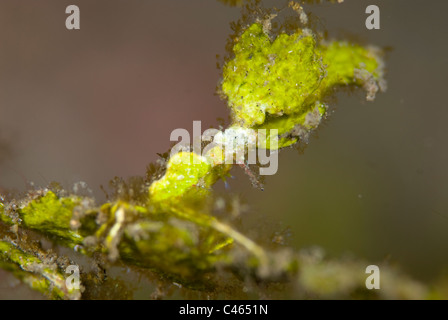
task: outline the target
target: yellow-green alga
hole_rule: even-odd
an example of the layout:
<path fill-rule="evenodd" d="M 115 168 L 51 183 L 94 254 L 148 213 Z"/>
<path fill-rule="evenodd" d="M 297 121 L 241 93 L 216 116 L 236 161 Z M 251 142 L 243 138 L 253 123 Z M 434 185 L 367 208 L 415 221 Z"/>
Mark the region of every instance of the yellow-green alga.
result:
<path fill-rule="evenodd" d="M 291 34 L 283 33 L 272 39 L 261 23 L 253 23 L 235 41 L 233 51 L 234 57 L 223 67 L 222 92 L 226 97 L 233 116 L 233 122 L 241 127 L 254 128 L 278 129 L 279 139 L 278 148 L 292 144 L 318 126 L 327 109 L 325 99 L 338 86 L 352 85 L 365 86 L 373 81 L 371 90 L 376 92 L 382 79 L 382 66 L 378 49 L 364 47 L 346 42 L 331 41 L 331 42 L 318 41 L 317 37 L 308 29 L 300 29 Z"/>

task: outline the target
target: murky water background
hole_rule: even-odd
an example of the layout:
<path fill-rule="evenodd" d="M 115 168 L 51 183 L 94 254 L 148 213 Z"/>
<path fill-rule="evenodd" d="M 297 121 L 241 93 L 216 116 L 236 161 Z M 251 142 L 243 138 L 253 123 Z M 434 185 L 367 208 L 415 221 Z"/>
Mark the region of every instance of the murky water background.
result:
<path fill-rule="evenodd" d="M 24 190 L 28 180 L 43 186 L 52 181 L 60 181 L 67 189 L 80 180 L 87 182 L 97 199 L 105 198 L 99 187 L 115 176 L 143 175 L 147 164 L 170 147 L 169 135 L 174 128 L 192 129 L 192 120 L 201 120 L 204 128 L 218 125 L 217 118 L 227 118 L 228 110 L 214 93 L 219 80 L 216 55 L 224 55 L 231 22 L 239 18 L 240 10 L 212 0 L 128 1 L 76 1 L 81 11 L 81 31 L 65 30 L 65 11 L 68 1 L 20 1 L 4 1 L 0 2 L 0 187 Z M 339 95 L 336 110 L 311 140 L 303 155 L 292 149 L 280 152 L 278 174 L 267 178 L 264 192 L 252 188 L 249 180 L 241 171 L 234 169 L 235 179 L 230 181 L 231 192 L 239 193 L 251 207 L 244 222 L 255 231 L 260 229 L 260 221 L 277 221 L 282 228 L 290 227 L 290 244 L 297 249 L 314 245 L 322 246 L 331 257 L 352 254 L 373 263 L 395 263 L 420 280 L 433 280 L 448 267 L 448 169 L 446 87 L 448 82 L 447 21 L 448 3 L 441 1 L 376 1 L 346 0 L 343 5 L 321 4 L 306 7 L 327 27 L 330 37 L 357 39 L 365 43 L 392 47 L 387 62 L 388 91 L 371 103 L 365 102 L 361 93 Z M 19 285 L 7 273 L 0 271 L 0 298 L 36 298 L 36 294 Z M 366 6 L 375 2 L 381 8 L 381 30 L 368 31 L 364 26 Z"/>

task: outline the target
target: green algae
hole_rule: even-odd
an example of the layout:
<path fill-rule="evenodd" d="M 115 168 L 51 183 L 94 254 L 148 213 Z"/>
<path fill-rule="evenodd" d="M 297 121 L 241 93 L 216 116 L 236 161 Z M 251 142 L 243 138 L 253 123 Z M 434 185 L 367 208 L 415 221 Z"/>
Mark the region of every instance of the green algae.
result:
<path fill-rule="evenodd" d="M 344 41 L 320 42 L 316 40 L 316 36 L 308 29 L 300 29 L 291 34 L 283 33 L 272 39 L 262 23 L 253 23 L 235 41 L 233 48 L 233 58 L 226 63 L 223 69 L 222 92 L 226 97 L 233 116 L 234 123 L 244 127 L 260 129 L 277 129 L 279 137 L 278 148 L 288 146 L 306 137 L 308 133 L 317 127 L 327 110 L 325 100 L 339 86 L 365 86 L 369 83 L 373 86 L 382 81 L 382 64 L 378 49 L 364 47 Z M 379 85 L 369 96 L 372 101 Z"/>
<path fill-rule="evenodd" d="M 28 228 L 52 235 L 70 242 L 72 245 L 81 244 L 83 239 L 81 235 L 71 230 L 70 223 L 75 206 L 77 206 L 79 200 L 75 198 L 58 198 L 52 191 L 48 191 L 45 196 L 32 200 L 29 204 L 19 211 L 19 214 L 23 224 L 27 226 Z"/>

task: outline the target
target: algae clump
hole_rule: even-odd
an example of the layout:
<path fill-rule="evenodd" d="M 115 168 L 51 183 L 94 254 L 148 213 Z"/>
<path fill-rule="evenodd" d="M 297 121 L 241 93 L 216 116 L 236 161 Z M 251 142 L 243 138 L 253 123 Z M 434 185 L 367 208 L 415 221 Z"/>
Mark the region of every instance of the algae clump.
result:
<path fill-rule="evenodd" d="M 301 139 L 306 139 L 309 132 L 318 126 L 327 109 L 325 98 L 332 93 L 335 86 L 350 85 L 364 86 L 368 93 L 368 100 L 372 100 L 375 94 L 384 82 L 382 78 L 383 73 L 379 50 L 375 48 L 365 48 L 359 45 L 335 41 L 330 42 L 318 41 L 316 36 L 308 29 L 298 29 L 293 34 L 282 33 L 272 40 L 263 24 L 257 22 L 249 26 L 235 41 L 233 48 L 234 57 L 226 63 L 223 69 L 222 92 L 227 99 L 233 115 L 233 122 L 237 125 L 248 128 L 267 129 L 278 129 L 279 141 L 278 148 L 290 145 Z"/>

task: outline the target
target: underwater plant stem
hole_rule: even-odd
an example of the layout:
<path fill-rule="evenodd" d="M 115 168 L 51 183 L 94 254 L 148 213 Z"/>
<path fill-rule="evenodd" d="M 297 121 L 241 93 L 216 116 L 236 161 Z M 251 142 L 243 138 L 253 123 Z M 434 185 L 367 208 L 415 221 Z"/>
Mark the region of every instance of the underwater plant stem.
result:
<path fill-rule="evenodd" d="M 212 220 L 211 226 L 216 230 L 228 236 L 238 243 L 244 247 L 256 257 L 261 265 L 265 265 L 268 261 L 267 255 L 264 249 L 253 241 L 236 230 L 225 224 L 217 220 Z"/>
<path fill-rule="evenodd" d="M 27 252 L 16 246 L 13 242 L 5 241 L 0 241 L 0 266 L 4 269 L 12 272 L 18 278 L 29 285 L 33 289 L 53 299 L 66 299 L 75 300 L 80 299 L 81 293 L 79 289 L 69 289 L 66 285 L 66 276 L 59 268 L 56 264 L 52 264 L 46 263 L 34 253 Z"/>

